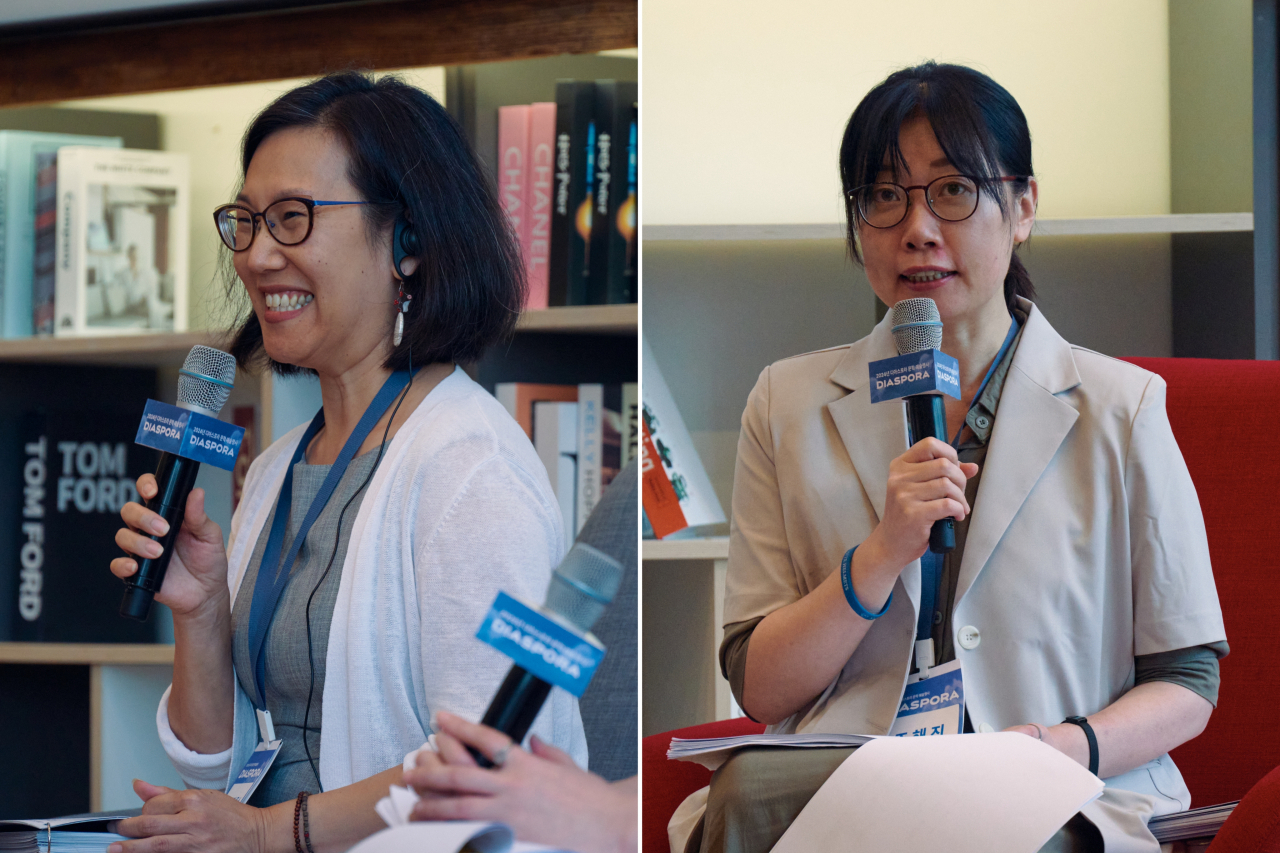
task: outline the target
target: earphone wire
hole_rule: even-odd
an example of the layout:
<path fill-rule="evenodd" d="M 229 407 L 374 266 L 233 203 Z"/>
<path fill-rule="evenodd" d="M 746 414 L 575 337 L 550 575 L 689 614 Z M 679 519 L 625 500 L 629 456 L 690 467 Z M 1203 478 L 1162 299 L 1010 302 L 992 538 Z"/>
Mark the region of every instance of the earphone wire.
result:
<path fill-rule="evenodd" d="M 409 382 L 400 396 L 388 421 L 375 463 L 361 485 L 348 499 L 339 514 L 333 548 L 325 570 L 315 584 L 307 600 L 305 611 L 305 621 L 308 651 L 309 681 L 307 700 L 302 729 L 303 742 L 308 761 L 313 771 L 320 793 L 324 793 L 323 784 L 320 779 L 317 760 L 312 755 L 309 740 L 309 715 L 313 697 L 315 671 L 313 641 L 310 618 L 310 611 L 314 597 L 332 568 L 341 539 L 342 520 L 351 504 L 368 486 L 384 454 L 391 426 L 413 383 L 412 347 L 410 341 L 408 353 Z"/>

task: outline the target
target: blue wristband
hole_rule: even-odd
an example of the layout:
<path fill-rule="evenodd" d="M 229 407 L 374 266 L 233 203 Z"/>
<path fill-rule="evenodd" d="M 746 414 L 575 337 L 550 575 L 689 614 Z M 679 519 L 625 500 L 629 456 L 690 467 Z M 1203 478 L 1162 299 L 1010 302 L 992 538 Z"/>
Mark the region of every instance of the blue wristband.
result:
<path fill-rule="evenodd" d="M 852 557 L 857 546 L 853 546 L 844 555 L 841 566 L 841 580 L 844 594 L 847 601 L 855 613 L 864 620 L 871 621 L 883 616 L 888 610 L 892 601 L 892 591 L 880 612 L 871 613 L 859 601 L 853 588 L 851 576 L 851 565 Z"/>

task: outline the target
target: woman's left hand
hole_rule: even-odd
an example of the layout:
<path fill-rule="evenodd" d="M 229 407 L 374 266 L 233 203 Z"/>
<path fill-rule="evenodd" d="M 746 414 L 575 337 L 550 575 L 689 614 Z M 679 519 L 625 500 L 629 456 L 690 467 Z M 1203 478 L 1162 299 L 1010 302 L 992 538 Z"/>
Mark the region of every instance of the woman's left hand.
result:
<path fill-rule="evenodd" d="M 1088 758 L 1087 743 L 1082 757 L 1078 741 L 1084 740 L 1082 733 L 1078 738 L 1074 736 L 1082 731 L 1073 724 L 1060 724 L 1053 726 L 1046 726 L 1039 724 L 1028 723 L 1008 727 L 1004 731 L 1021 733 L 1042 741 L 1083 766 L 1088 768 Z"/>
<path fill-rule="evenodd" d="M 176 790 L 135 779 L 132 787 L 145 804 L 141 816 L 121 820 L 116 831 L 136 840 L 112 843 L 106 853 L 234 853 L 266 853 L 266 822 L 263 810 L 243 804 L 223 793 L 212 790 Z"/>

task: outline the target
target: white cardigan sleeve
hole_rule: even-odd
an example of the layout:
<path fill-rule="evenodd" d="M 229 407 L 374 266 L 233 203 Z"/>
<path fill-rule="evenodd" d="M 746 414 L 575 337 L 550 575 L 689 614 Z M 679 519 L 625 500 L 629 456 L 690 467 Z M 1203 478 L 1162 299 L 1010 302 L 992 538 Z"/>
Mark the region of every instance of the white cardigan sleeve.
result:
<path fill-rule="evenodd" d="M 562 529 L 558 511 L 522 464 L 500 452 L 485 459 L 470 471 L 443 513 L 433 513 L 436 523 L 415 540 L 414 559 L 420 619 L 423 675 L 428 711 L 447 710 L 473 720 L 479 720 L 511 665 L 511 660 L 476 639 L 475 634 L 499 590 L 536 605 L 543 601 L 551 571 L 562 556 Z M 563 690 L 554 689 L 531 731 L 569 752 L 582 766 L 586 764 L 586 744 L 575 699 Z"/>

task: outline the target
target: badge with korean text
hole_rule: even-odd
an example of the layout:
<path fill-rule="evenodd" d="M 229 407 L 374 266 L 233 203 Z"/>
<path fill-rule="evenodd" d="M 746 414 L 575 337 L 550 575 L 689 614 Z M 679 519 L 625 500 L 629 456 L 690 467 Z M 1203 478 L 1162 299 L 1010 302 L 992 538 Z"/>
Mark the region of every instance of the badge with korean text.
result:
<path fill-rule="evenodd" d="M 903 737 L 959 734 L 963 732 L 964 712 L 964 694 L 960 661 L 954 661 L 928 670 L 927 677 L 907 684 L 890 735 Z"/>

